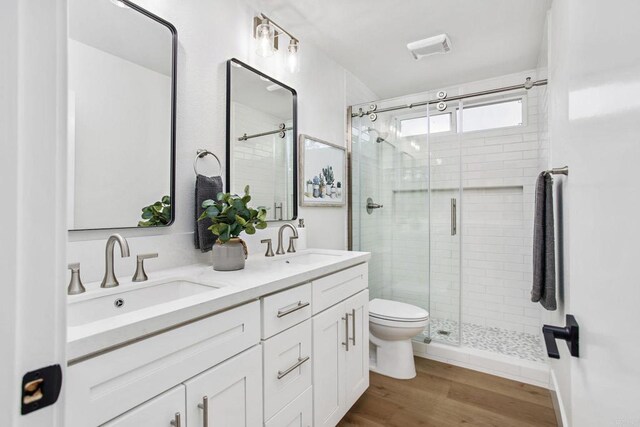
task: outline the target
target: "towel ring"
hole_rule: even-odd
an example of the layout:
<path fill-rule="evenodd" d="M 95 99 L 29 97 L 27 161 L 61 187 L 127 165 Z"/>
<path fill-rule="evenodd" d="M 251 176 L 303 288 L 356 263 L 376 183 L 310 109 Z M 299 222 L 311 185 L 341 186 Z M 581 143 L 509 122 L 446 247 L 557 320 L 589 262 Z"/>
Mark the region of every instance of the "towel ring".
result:
<path fill-rule="evenodd" d="M 197 163 L 199 159 L 205 157 L 206 155 L 210 155 L 214 157 L 216 160 L 218 164 L 221 176 L 223 171 L 221 162 L 219 158 L 212 152 L 209 151 L 205 149 L 198 149 L 197 151 L 197 155 L 194 161 L 194 165 L 193 166 L 196 176 L 199 174 L 197 168 Z"/>

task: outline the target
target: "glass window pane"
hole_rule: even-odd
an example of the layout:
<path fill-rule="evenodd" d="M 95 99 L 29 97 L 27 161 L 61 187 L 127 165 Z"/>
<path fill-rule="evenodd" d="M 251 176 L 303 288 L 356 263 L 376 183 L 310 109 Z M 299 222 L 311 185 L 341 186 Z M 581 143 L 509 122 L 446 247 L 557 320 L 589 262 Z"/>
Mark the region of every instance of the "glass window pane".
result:
<path fill-rule="evenodd" d="M 423 115 L 423 117 L 401 120 L 400 127 L 401 136 L 406 137 L 418 135 L 422 135 L 427 133 L 427 117 Z M 433 115 L 429 117 L 430 129 L 430 134 L 451 131 L 451 120 L 452 116 L 450 112 L 443 114 Z"/>
<path fill-rule="evenodd" d="M 522 100 L 514 100 L 510 101 L 476 106 L 464 107 L 463 112 L 463 132 L 491 129 L 514 126 L 518 126 L 523 124 L 523 111 Z"/>

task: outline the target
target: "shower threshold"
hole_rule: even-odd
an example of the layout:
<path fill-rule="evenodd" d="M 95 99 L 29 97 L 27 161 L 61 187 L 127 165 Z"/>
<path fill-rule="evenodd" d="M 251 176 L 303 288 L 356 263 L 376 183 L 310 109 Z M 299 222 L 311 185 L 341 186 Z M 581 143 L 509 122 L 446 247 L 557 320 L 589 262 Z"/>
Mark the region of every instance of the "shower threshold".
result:
<path fill-rule="evenodd" d="M 536 362 L 545 362 L 546 358 L 542 348 L 540 338 L 536 335 L 467 323 L 462 323 L 462 343 L 460 343 L 458 321 L 431 318 L 430 323 L 431 334 L 427 336 L 423 335 L 416 337 L 418 341 L 426 342 L 437 342 L 456 345 L 461 344 L 462 347 L 467 347 Z"/>

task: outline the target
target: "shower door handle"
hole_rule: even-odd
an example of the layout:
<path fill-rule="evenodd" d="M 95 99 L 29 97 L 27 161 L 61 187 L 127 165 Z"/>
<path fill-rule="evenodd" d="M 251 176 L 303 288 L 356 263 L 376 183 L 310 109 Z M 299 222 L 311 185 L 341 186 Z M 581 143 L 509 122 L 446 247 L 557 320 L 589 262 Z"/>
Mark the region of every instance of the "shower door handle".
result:
<path fill-rule="evenodd" d="M 451 235 L 454 236 L 457 234 L 457 199 L 455 198 L 451 198 Z"/>

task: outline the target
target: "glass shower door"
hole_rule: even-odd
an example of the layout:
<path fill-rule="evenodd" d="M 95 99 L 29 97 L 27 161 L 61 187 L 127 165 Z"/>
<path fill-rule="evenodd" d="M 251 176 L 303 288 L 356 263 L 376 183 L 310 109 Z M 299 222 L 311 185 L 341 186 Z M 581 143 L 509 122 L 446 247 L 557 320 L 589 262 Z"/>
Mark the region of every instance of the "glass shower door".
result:
<path fill-rule="evenodd" d="M 352 118 L 351 158 L 352 174 L 352 195 L 351 200 L 353 249 L 371 252 L 370 275 L 370 297 L 387 299 L 412 304 L 429 311 L 434 327 L 430 327 L 414 338 L 421 341 L 435 339 L 458 344 L 460 336 L 460 241 L 458 212 L 460 204 L 460 145 L 456 134 L 454 113 L 443 114 L 426 106 L 384 112 L 378 111 L 373 122 L 368 115 Z M 402 98 L 377 103 L 379 111 L 387 106 L 411 103 L 412 99 Z"/>
<path fill-rule="evenodd" d="M 444 111 L 439 111 L 434 105 L 430 105 L 430 195 L 431 217 L 430 226 L 431 244 L 430 267 L 430 339 L 458 345 L 461 343 L 461 208 L 462 203 L 461 172 L 461 148 L 457 124 L 456 103 L 449 103 Z"/>

